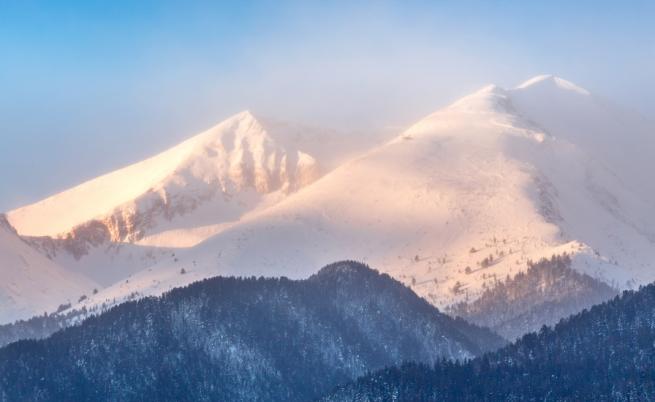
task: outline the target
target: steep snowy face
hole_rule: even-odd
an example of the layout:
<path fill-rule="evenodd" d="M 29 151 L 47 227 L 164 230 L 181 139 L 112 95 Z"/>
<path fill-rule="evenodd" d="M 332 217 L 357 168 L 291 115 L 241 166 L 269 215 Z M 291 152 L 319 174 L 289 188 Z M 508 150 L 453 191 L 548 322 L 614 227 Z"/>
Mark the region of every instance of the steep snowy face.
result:
<path fill-rule="evenodd" d="M 619 148 L 624 145 L 623 136 L 641 135 L 646 123 L 639 119 L 616 122 L 614 113 L 605 113 L 596 99 L 575 85 L 553 77 L 538 77 L 516 89 L 506 90 L 491 85 L 419 121 L 395 139 L 338 168 L 315 183 L 272 206 L 244 216 L 238 224 L 224 228 L 197 246 L 178 252 L 174 261 L 163 261 L 110 288 L 88 301 L 91 306 L 131 294 L 156 294 L 182 284 L 218 274 L 304 277 L 312 273 L 312 269 L 346 257 L 368 262 L 395 277 L 439 307 L 478 296 L 483 289 L 526 268 L 528 261 L 566 252 L 573 257 L 573 267 L 622 289 L 655 279 L 652 205 L 646 191 L 640 192 L 628 185 L 629 173 L 598 153 L 611 147 L 593 148 L 585 139 L 598 135 L 597 120 L 607 126 L 599 132 Z M 651 172 L 655 166 L 644 158 L 640 169 Z"/>
<path fill-rule="evenodd" d="M 653 166 L 652 157 L 655 153 L 655 128 L 652 122 L 634 112 L 620 108 L 563 79 L 552 76 L 540 76 L 527 81 L 509 92 L 516 112 L 526 120 L 537 123 L 542 130 L 555 136 L 561 141 L 566 141 L 583 150 L 621 179 L 630 191 L 636 193 L 655 206 L 655 182 L 649 178 Z"/>
<path fill-rule="evenodd" d="M 9 224 L 4 216 L 0 214 L 0 278 L 0 325 L 47 312 L 51 313 L 61 304 L 76 302 L 84 294 L 89 295 L 97 285 L 81 276 L 70 273 L 43 256 L 20 238 Z"/>
<path fill-rule="evenodd" d="M 288 194 L 314 181 L 320 174 L 319 166 L 313 157 L 291 146 L 278 144 L 266 128 L 250 112 L 243 112 L 157 156 L 98 178 L 34 204 L 9 212 L 8 218 L 22 236 L 46 236 L 72 240 L 81 239 L 85 242 L 94 245 L 107 241 L 124 241 L 133 242 L 142 238 L 159 227 L 175 227 L 175 219 L 183 216 L 190 219 L 182 224 L 194 226 L 198 221 L 207 224 L 233 220 L 260 202 L 265 195 L 276 193 Z M 194 212 L 200 216 L 189 218 Z"/>

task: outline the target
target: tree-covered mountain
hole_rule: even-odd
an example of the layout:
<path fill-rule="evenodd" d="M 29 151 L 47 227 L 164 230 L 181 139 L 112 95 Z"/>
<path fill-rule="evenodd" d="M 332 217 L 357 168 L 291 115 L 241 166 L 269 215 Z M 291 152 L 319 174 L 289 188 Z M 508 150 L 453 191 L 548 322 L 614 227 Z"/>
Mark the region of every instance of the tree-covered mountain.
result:
<path fill-rule="evenodd" d="M 77 310 L 70 310 L 70 304 L 61 304 L 55 313 L 49 314 L 45 313 L 25 320 L 18 320 L 9 324 L 0 325 L 0 347 L 4 346 L 17 341 L 25 339 L 44 339 L 56 332 L 80 322 L 83 318 L 91 314 L 96 314 L 99 310 L 89 311 L 85 309 Z"/>
<path fill-rule="evenodd" d="M 492 332 L 444 315 L 399 282 L 355 262 L 342 262 L 325 267 L 309 279 L 294 281 L 284 278 L 213 278 L 171 291 L 159 298 L 147 298 L 122 304 L 100 315 L 91 317 L 78 326 L 67 328 L 44 340 L 23 340 L 0 349 L 0 401 L 95 400 L 135 401 L 142 400 L 306 401 L 324 394 L 334 387 L 369 371 L 405 361 L 436 362 L 443 358 L 466 359 L 503 345 L 504 341 Z"/>
<path fill-rule="evenodd" d="M 571 258 L 566 254 L 553 256 L 549 259 L 543 259 L 536 263 L 528 262 L 527 270 L 503 281 L 498 281 L 493 285 L 486 288 L 481 297 L 470 303 L 461 302 L 446 310 L 449 314 L 462 317 L 470 322 L 490 328 L 508 339 L 513 340 L 529 332 L 537 331 L 544 325 L 555 325 L 562 317 L 567 317 L 584 309 L 608 300 L 620 293 L 607 284 L 571 268 Z"/>
<path fill-rule="evenodd" d="M 553 328 L 545 327 L 537 333 L 531 333 L 505 348 L 464 363 L 443 361 L 432 366 L 413 363 L 378 371 L 339 388 L 322 400 L 327 401 L 544 401 L 647 401 L 655 399 L 655 285 L 649 285 L 637 291 L 627 291 L 621 296 L 564 320 Z"/>

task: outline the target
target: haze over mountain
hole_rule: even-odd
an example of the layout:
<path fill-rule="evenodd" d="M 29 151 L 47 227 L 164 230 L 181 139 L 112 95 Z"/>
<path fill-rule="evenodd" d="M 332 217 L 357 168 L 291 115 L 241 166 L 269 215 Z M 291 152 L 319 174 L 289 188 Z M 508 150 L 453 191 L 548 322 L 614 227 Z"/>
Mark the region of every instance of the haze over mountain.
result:
<path fill-rule="evenodd" d="M 161 294 L 166 290 L 215 275 L 284 275 L 294 278 L 308 277 L 318 267 L 337 260 L 355 258 L 372 264 L 408 285 L 437 307 L 474 299 L 498 280 L 527 269 L 528 262 L 563 253 L 571 255 L 573 268 L 623 290 L 655 279 L 655 218 L 650 212 L 655 204 L 655 185 L 646 176 L 654 168 L 650 156 L 655 152 L 654 125 L 640 116 L 624 110 L 559 77 L 538 76 L 510 90 L 490 85 L 419 121 L 397 137 L 341 164 L 344 155 L 363 149 L 336 135 L 268 121 L 244 112 L 158 156 L 91 181 L 40 202 L 9 212 L 9 219 L 26 238 L 61 265 L 109 287 L 75 307 L 91 307 L 116 303 L 129 297 Z M 328 138 L 340 138 L 328 146 L 321 143 Z"/>
<path fill-rule="evenodd" d="M 655 23 L 655 1 L 611 2 L 282 1 L 0 2 L 0 245 L 0 402 L 121 401 L 331 402 L 540 401 L 655 401 L 655 180 Z"/>
<path fill-rule="evenodd" d="M 641 117 L 624 111 L 559 77 L 539 76 L 509 90 L 490 85 L 421 120 L 394 139 L 341 166 L 310 185 L 276 203 L 244 214 L 237 223 L 224 226 L 198 245 L 175 251 L 175 258 L 165 259 L 86 301 L 85 306 L 96 305 L 132 294 L 151 295 L 191 281 L 215 275 L 285 275 L 296 278 L 307 277 L 317 267 L 342 258 L 355 258 L 369 262 L 407 284 L 438 307 L 477 297 L 486 285 L 525 269 L 528 261 L 566 252 L 573 257 L 573 268 L 618 288 L 628 288 L 655 279 L 652 208 L 655 191 L 653 185 L 644 183 L 653 163 L 648 158 L 655 150 L 651 124 Z M 626 152 L 635 157 L 620 158 Z M 179 276 L 181 268 L 189 274 Z"/>
<path fill-rule="evenodd" d="M 88 276 L 106 287 L 163 259 L 175 260 L 173 248 L 192 246 L 224 228 L 234 224 L 246 213 L 272 205 L 310 183 L 360 150 L 377 141 L 375 135 L 359 135 L 297 125 L 255 116 L 246 110 L 174 147 L 146 160 L 107 174 L 33 204 L 8 212 L 8 219 L 18 232 L 46 255 L 74 272 Z M 318 156 L 317 160 L 304 149 Z"/>
<path fill-rule="evenodd" d="M 313 157 L 297 149 L 280 146 L 263 126 L 248 112 L 243 112 L 196 136 L 154 157 L 100 177 L 31 205 L 9 212 L 7 217 L 21 235 L 58 237 L 83 236 L 82 232 L 94 223 L 103 226 L 107 239 L 115 242 L 140 240 L 164 222 L 185 215 L 186 223 L 207 224 L 207 220 L 216 222 L 236 220 L 245 211 L 262 201 L 262 195 L 278 192 L 289 192 L 313 182 L 319 175 L 319 167 Z M 188 216 L 190 212 L 196 212 L 202 206 L 205 216 Z"/>

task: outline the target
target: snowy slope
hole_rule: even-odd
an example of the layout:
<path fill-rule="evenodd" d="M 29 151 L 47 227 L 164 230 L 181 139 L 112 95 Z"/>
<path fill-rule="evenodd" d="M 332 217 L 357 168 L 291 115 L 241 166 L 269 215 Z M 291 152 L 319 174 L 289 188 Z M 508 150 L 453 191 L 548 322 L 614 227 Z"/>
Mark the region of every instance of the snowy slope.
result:
<path fill-rule="evenodd" d="M 3 215 L 0 215 L 0 278 L 0 325 L 20 319 L 55 311 L 60 304 L 75 302 L 84 294 L 90 295 L 93 290 L 97 285 L 81 276 L 73 274 L 58 266 L 31 247 L 18 236 L 8 223 Z"/>
<path fill-rule="evenodd" d="M 573 84 L 553 76 L 539 76 L 510 91 L 490 85 L 421 120 L 397 138 L 344 165 L 270 208 L 249 211 L 236 223 L 219 228 L 214 236 L 193 247 L 178 251 L 175 260 L 161 262 L 98 294 L 88 305 L 119 300 L 130 294 L 156 294 L 182 284 L 213 275 L 284 275 L 303 278 L 329 262 L 346 258 L 362 260 L 404 282 L 439 307 L 478 295 L 484 285 L 526 268 L 526 261 L 565 252 L 573 254 L 575 268 L 623 289 L 655 279 L 653 196 L 652 185 L 643 185 L 643 176 L 655 167 L 649 159 L 653 149 L 653 126 L 640 117 L 619 110 Z M 627 148 L 635 157 L 620 158 Z"/>
<path fill-rule="evenodd" d="M 519 114 L 531 121 L 537 122 L 540 128 L 556 137 L 573 143 L 620 178 L 631 190 L 650 202 L 655 202 L 655 181 L 650 180 L 650 169 L 653 165 L 652 156 L 655 151 L 655 131 L 654 124 L 638 114 L 618 107 L 561 78 L 545 75 L 528 81 L 511 92 L 511 99 Z"/>
<path fill-rule="evenodd" d="M 233 116 L 212 128 L 154 157 L 92 180 L 36 203 L 8 212 L 9 219 L 23 237 L 44 254 L 69 270 L 92 278 L 105 287 L 159 261 L 176 261 L 175 249 L 190 247 L 237 223 L 244 214 L 270 207 L 356 154 L 378 142 L 381 137 L 381 133 L 351 133 L 304 126 L 255 116 L 247 111 Z"/>

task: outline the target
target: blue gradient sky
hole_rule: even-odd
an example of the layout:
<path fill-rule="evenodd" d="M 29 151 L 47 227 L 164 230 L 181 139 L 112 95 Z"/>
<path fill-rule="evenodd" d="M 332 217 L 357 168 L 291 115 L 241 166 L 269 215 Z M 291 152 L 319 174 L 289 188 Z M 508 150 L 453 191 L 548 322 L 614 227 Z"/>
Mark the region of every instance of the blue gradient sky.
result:
<path fill-rule="evenodd" d="M 489 82 L 508 87 L 541 73 L 553 73 L 653 118 L 655 104 L 655 1 L 615 1 L 479 1 L 318 2 L 88 1 L 0 1 L 0 211 L 38 199 L 89 178 L 156 153 L 242 109 L 265 115 L 338 128 L 376 129 L 403 126 Z"/>

